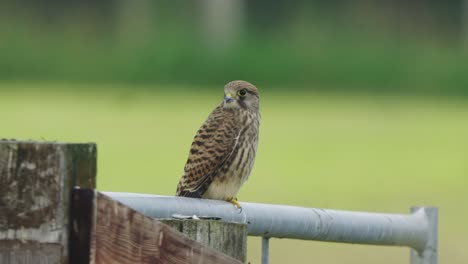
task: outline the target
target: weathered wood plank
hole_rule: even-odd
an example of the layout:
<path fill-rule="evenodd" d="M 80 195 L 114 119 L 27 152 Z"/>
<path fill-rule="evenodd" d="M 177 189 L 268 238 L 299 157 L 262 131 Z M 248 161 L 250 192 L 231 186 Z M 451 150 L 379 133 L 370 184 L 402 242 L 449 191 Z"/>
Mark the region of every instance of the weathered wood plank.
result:
<path fill-rule="evenodd" d="M 42 243 L 34 241 L 26 241 L 22 242 L 17 240 L 11 240 L 7 241 L 0 241 L 0 252 L 4 252 L 0 259 L 0 263 L 33 263 L 38 264 L 61 263 L 63 258 L 62 257 L 62 253 L 63 249 L 61 245 L 57 243 Z"/>
<path fill-rule="evenodd" d="M 236 223 L 230 223 L 217 220 L 200 220 L 186 219 L 182 220 L 170 219 L 160 219 L 161 222 L 168 225 L 187 236 L 189 238 L 209 247 L 232 257 L 242 262 L 246 262 L 247 229 L 246 224 Z"/>
<path fill-rule="evenodd" d="M 90 219 L 78 221 L 73 220 L 77 237 L 89 237 L 88 245 L 84 239 L 80 247 L 81 252 L 77 255 L 73 251 L 77 249 L 72 248 L 72 256 L 76 256 L 85 259 L 88 253 L 90 263 L 154 263 L 171 264 L 192 263 L 217 264 L 232 263 L 240 264 L 241 262 L 190 239 L 157 220 L 150 218 L 100 193 L 95 193 L 94 202 L 89 202 L 90 190 L 75 190 L 75 197 L 84 197 L 85 203 L 95 205 L 94 209 L 78 208 L 73 208 L 75 216 L 86 215 L 92 215 Z M 89 222 L 93 223 L 90 230 L 86 226 Z M 90 232 L 87 234 L 79 234 L 82 232 Z M 74 198 L 78 201 L 82 198 Z M 84 203 L 73 203 L 79 205 Z"/>
<path fill-rule="evenodd" d="M 40 142 L 0 141 L 0 263 L 68 263 L 69 213 L 69 206 L 72 187 L 78 185 L 87 188 L 95 188 L 96 164 L 96 144 L 67 144 L 51 142 Z"/>

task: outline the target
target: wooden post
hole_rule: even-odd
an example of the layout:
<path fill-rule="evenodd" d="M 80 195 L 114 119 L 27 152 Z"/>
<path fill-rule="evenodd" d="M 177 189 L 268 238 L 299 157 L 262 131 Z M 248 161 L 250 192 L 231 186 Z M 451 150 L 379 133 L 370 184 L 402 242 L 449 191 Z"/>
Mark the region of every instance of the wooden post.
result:
<path fill-rule="evenodd" d="M 165 219 L 161 221 L 190 238 L 218 251 L 230 256 L 244 263 L 245 263 L 246 259 L 247 231 L 247 227 L 245 224 L 224 222 L 217 220 L 183 220 Z"/>
<path fill-rule="evenodd" d="M 95 188 L 96 166 L 96 145 L 92 143 L 88 144 L 67 144 L 52 142 L 24 142 L 0 140 L 0 263 L 68 263 L 69 233 L 69 208 L 72 187 L 77 185 L 86 188 Z"/>
<path fill-rule="evenodd" d="M 144 215 L 100 193 L 93 190 L 78 189 L 74 191 L 72 202 L 72 219 L 73 223 L 71 253 L 71 263 L 120 263 L 124 264 L 143 263 L 176 264 L 196 263 L 211 264 L 241 264 L 241 262 L 190 239 L 157 220 Z"/>
<path fill-rule="evenodd" d="M 220 252 L 194 241 L 164 224 L 140 213 L 94 190 L 96 177 L 96 144 L 74 144 L 7 141 L 0 141 L 0 263 L 28 264 L 33 263 L 46 264 L 53 263 L 150 263 L 173 264 L 189 263 L 222 264 L 240 264 L 241 262 Z M 213 222 L 197 223 L 194 230 L 206 230 L 211 236 L 196 235 L 196 238 L 205 237 L 212 240 L 209 244 L 219 244 L 232 255 L 235 248 L 242 250 L 236 257 L 245 259 L 245 226 L 234 224 L 223 225 Z M 230 232 L 240 232 L 239 235 Z"/>

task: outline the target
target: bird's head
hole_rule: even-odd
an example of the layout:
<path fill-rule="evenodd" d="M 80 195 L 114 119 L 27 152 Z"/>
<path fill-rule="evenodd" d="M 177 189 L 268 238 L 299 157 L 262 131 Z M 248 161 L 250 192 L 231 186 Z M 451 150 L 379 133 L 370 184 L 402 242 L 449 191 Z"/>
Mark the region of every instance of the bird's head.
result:
<path fill-rule="evenodd" d="M 248 82 L 239 80 L 235 80 L 237 81 L 232 81 L 226 84 L 224 88 L 224 108 L 240 108 L 253 111 L 258 111 L 259 107 L 259 94 L 258 90 L 255 86 Z"/>

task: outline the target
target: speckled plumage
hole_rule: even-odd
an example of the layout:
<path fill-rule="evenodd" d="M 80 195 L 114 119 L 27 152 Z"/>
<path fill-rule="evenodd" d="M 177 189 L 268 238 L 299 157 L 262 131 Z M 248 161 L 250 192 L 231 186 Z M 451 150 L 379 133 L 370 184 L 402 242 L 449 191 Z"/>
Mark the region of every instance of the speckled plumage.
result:
<path fill-rule="evenodd" d="M 248 179 L 254 164 L 258 141 L 258 132 L 260 119 L 259 108 L 259 95 L 256 87 L 246 81 L 233 81 L 224 86 L 225 98 L 221 104 L 216 107 L 196 134 L 190 150 L 188 159 L 184 169 L 184 173 L 178 185 L 176 195 L 188 197 L 227 200 L 234 198 L 243 183 Z"/>

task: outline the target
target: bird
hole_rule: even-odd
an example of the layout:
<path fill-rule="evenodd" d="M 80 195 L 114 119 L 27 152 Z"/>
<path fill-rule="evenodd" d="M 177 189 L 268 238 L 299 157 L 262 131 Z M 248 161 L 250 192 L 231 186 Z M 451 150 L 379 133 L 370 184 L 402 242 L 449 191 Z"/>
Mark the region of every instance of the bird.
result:
<path fill-rule="evenodd" d="M 249 177 L 254 165 L 257 150 L 260 120 L 259 101 L 259 91 L 253 84 L 240 80 L 228 82 L 224 87 L 224 97 L 222 101 L 211 113 L 196 133 L 184 168 L 184 172 L 177 186 L 176 196 L 220 200 L 224 200 L 234 204 L 237 208 L 241 208 L 236 196 L 242 185 Z"/>

